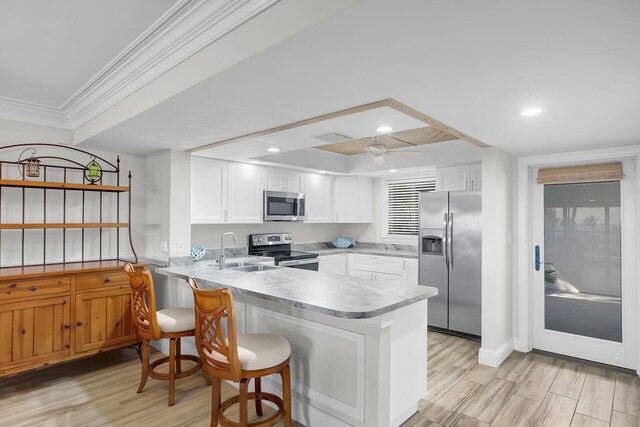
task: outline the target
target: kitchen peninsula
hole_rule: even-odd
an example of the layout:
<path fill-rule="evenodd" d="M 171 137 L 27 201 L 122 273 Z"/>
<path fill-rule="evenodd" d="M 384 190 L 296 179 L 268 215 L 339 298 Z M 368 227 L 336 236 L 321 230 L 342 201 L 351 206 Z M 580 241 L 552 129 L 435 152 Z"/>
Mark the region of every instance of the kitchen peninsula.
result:
<path fill-rule="evenodd" d="M 182 279 L 193 275 L 204 288 L 228 287 L 233 291 L 238 333 L 271 333 L 285 336 L 292 344 L 292 392 L 293 418 L 309 426 L 398 426 L 417 411 L 418 401 L 426 396 L 426 346 L 427 299 L 437 294 L 436 289 L 425 286 L 414 286 L 392 281 L 374 281 L 303 270 L 265 266 L 265 270 L 249 272 L 232 269 L 220 270 L 214 263 L 198 263 L 193 265 L 169 267 L 156 272 Z M 262 383 L 266 390 L 280 393 L 279 384 L 275 378 L 268 378 Z"/>

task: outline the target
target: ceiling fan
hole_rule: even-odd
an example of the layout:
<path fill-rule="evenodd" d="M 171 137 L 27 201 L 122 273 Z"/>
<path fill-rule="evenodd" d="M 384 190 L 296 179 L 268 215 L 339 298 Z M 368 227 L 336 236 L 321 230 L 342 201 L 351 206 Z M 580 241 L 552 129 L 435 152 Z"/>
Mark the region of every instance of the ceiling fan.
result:
<path fill-rule="evenodd" d="M 384 142 L 379 141 L 376 137 L 372 137 L 372 142 L 365 147 L 364 150 L 363 155 L 369 155 L 373 160 L 375 164 L 383 164 L 385 160 L 384 157 L 392 155 L 393 156 L 421 156 L 423 152 L 417 151 L 412 151 L 404 150 L 400 151 L 396 150 L 392 150 L 387 147 Z"/>

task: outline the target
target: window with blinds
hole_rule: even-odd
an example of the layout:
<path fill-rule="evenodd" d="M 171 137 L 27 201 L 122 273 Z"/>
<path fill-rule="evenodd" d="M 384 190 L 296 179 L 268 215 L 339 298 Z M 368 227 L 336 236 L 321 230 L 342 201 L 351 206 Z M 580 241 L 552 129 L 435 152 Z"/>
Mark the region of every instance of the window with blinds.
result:
<path fill-rule="evenodd" d="M 430 178 L 402 181 L 391 181 L 387 183 L 388 204 L 387 202 L 387 234 L 399 236 L 417 236 L 419 233 L 419 216 L 420 212 L 419 201 L 419 192 L 424 191 L 435 191 L 435 178 Z"/>

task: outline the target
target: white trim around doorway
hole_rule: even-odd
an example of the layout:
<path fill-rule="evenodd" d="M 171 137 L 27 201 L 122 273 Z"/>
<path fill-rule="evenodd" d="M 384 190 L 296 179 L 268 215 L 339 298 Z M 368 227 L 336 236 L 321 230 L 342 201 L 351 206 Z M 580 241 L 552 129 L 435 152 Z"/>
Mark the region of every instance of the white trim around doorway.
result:
<path fill-rule="evenodd" d="M 517 180 L 517 228 L 518 234 L 517 257 L 518 272 L 517 277 L 517 299 L 514 301 L 518 328 L 514 330 L 514 347 L 516 351 L 529 352 L 533 347 L 533 334 L 532 283 L 531 266 L 533 261 L 531 257 L 531 210 L 532 205 L 531 194 L 532 170 L 537 167 L 583 163 L 589 163 L 626 160 L 634 160 L 637 169 L 640 164 L 640 145 L 596 149 L 520 157 L 518 161 Z M 636 205 L 640 199 L 640 173 L 635 173 L 636 189 L 635 193 Z M 636 232 L 635 257 L 638 258 L 638 234 L 640 234 L 640 221 L 636 215 Z M 640 367 L 637 360 L 640 353 L 640 334 L 636 338 L 636 370 L 640 373 Z M 640 262 L 636 262 L 634 271 L 635 283 L 640 276 Z M 636 296 L 636 307 L 640 307 L 640 291 Z M 640 332 L 640 316 L 636 316 L 635 323 Z"/>

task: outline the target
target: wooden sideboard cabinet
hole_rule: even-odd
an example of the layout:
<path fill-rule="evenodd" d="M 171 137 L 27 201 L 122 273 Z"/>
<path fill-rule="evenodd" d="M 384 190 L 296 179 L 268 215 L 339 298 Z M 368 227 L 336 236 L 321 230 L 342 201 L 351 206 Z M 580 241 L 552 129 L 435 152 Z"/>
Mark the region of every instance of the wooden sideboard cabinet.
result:
<path fill-rule="evenodd" d="M 123 271 L 123 261 L 96 261 L 91 262 L 0 268 L 0 377 L 83 357 L 101 352 L 138 344 L 132 317 L 128 276 Z M 135 268 L 143 268 L 144 264 L 137 264 Z"/>

